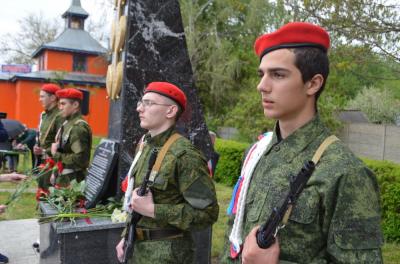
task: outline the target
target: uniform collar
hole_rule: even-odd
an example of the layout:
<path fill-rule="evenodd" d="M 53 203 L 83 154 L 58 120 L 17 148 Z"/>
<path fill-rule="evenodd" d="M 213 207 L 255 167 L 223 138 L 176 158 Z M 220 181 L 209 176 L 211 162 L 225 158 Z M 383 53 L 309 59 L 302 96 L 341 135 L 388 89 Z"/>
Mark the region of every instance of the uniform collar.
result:
<path fill-rule="evenodd" d="M 76 119 L 81 118 L 81 114 L 79 111 L 75 113 L 67 117 L 66 116 L 66 120 L 70 121 Z"/>
<path fill-rule="evenodd" d="M 267 150 L 267 154 L 271 148 L 276 146 L 277 148 L 285 150 L 285 157 L 286 161 L 290 162 L 297 156 L 312 142 L 323 133 L 329 133 L 328 129 L 324 125 L 321 120 L 318 114 L 317 114 L 307 123 L 301 127 L 296 130 L 286 138 L 279 141 L 277 134 L 277 130 L 279 129 L 279 123 L 276 123 L 271 143 Z"/>
<path fill-rule="evenodd" d="M 172 134 L 176 132 L 176 129 L 174 124 L 173 126 L 172 126 L 163 132 L 153 137 L 151 137 L 150 133 L 147 133 L 145 136 L 145 140 L 147 144 L 152 145 L 156 147 L 161 147 L 168 139 Z"/>
<path fill-rule="evenodd" d="M 50 109 L 45 110 L 44 112 L 48 115 L 49 115 L 56 112 L 57 110 L 58 112 L 58 108 L 57 105 L 55 106 Z"/>

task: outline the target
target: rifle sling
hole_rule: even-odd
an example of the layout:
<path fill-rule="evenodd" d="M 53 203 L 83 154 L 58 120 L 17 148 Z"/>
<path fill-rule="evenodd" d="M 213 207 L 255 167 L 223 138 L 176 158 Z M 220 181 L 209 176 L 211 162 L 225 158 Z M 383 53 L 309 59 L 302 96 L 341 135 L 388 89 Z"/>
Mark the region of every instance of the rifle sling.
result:
<path fill-rule="evenodd" d="M 154 182 L 154 180 L 158 173 L 161 167 L 161 165 L 166 154 L 170 147 L 175 141 L 181 137 L 183 137 L 179 134 L 177 133 L 173 133 L 175 134 L 171 135 L 161 149 L 158 155 L 157 156 L 154 166 L 153 166 L 151 174 L 149 178 L 149 181 Z"/>
<path fill-rule="evenodd" d="M 329 145 L 338 140 L 340 140 L 334 135 L 330 135 L 332 136 L 327 137 L 321 144 L 316 151 L 312 159 L 312 160 L 316 166 L 325 151 Z M 283 225 L 286 225 L 288 221 L 292 211 L 293 204 L 290 204 L 282 220 Z"/>
<path fill-rule="evenodd" d="M 54 124 L 55 121 L 58 116 L 58 114 L 56 114 L 51 121 L 50 124 L 47 129 L 42 140 L 43 142 L 44 143 L 47 138 L 49 133 L 51 129 Z M 40 141 L 40 137 L 39 135 L 39 139 Z M 43 143 L 39 141 L 41 144 Z"/>

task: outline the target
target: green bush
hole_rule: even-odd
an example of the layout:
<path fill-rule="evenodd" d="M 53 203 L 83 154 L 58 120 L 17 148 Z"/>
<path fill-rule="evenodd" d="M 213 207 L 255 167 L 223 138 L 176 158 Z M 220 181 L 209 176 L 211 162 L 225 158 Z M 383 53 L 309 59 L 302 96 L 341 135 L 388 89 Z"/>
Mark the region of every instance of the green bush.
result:
<path fill-rule="evenodd" d="M 248 148 L 249 144 L 243 143 L 238 142 L 229 140 L 217 139 L 215 143 L 215 150 L 219 153 L 220 157 L 217 166 L 216 172 L 214 177 L 216 181 L 230 186 L 233 186 L 236 182 L 240 174 L 240 168 L 244 153 L 247 148 Z"/>
<path fill-rule="evenodd" d="M 385 238 L 387 241 L 400 242 L 400 166 L 392 162 L 386 161 L 380 161 L 365 159 L 363 159 L 364 161 L 371 170 L 373 170 L 377 177 L 378 182 L 380 187 L 381 196 L 382 216 L 382 226 Z"/>
<path fill-rule="evenodd" d="M 400 242 L 400 166 L 392 162 L 363 159 L 363 160 L 367 165 L 376 175 L 380 187 L 382 212 L 382 226 L 385 238 L 387 241 Z M 244 153 L 249 146 L 249 144 L 227 140 L 217 139 L 215 147 L 216 151 L 220 154 L 220 158 L 217 167 L 215 178 L 216 181 L 230 186 L 233 186 L 236 182 L 240 174 L 240 168 Z"/>

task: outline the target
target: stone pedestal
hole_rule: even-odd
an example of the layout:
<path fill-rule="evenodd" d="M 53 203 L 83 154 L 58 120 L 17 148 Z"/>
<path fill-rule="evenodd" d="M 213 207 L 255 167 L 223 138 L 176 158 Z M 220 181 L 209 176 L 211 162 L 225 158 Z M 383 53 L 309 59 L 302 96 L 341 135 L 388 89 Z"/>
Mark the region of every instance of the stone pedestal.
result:
<path fill-rule="evenodd" d="M 109 218 L 90 218 L 90 223 L 83 219 L 76 220 L 75 222 L 53 222 L 40 225 L 40 264 L 118 264 L 115 248 L 120 239 L 124 223 L 113 224 Z M 56 210 L 46 203 L 40 202 L 40 209 L 43 215 L 48 215 L 55 214 Z"/>

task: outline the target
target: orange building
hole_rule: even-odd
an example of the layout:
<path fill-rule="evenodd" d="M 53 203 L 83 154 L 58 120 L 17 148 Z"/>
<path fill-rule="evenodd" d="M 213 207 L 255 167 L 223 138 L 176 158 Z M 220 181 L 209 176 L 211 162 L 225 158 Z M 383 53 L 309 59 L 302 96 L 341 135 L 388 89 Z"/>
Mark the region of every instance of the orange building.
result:
<path fill-rule="evenodd" d="M 109 103 L 106 98 L 105 79 L 107 68 L 106 49 L 104 48 L 84 30 L 84 23 L 89 15 L 81 6 L 80 0 L 72 0 L 71 6 L 62 16 L 65 20 L 65 29 L 53 42 L 47 43 L 41 46 L 33 53 L 32 57 L 37 61 L 38 67 L 37 71 L 26 73 L 16 73 L 0 74 L 0 112 L 7 112 L 7 119 L 17 119 L 31 128 L 37 128 L 40 114 L 43 110 L 38 100 L 40 88 L 43 83 L 51 82 L 55 82 L 64 87 L 71 87 L 88 90 L 90 95 L 89 100 L 89 114 L 84 116 L 92 128 L 94 134 L 100 136 L 106 136 L 108 131 L 108 115 Z"/>

